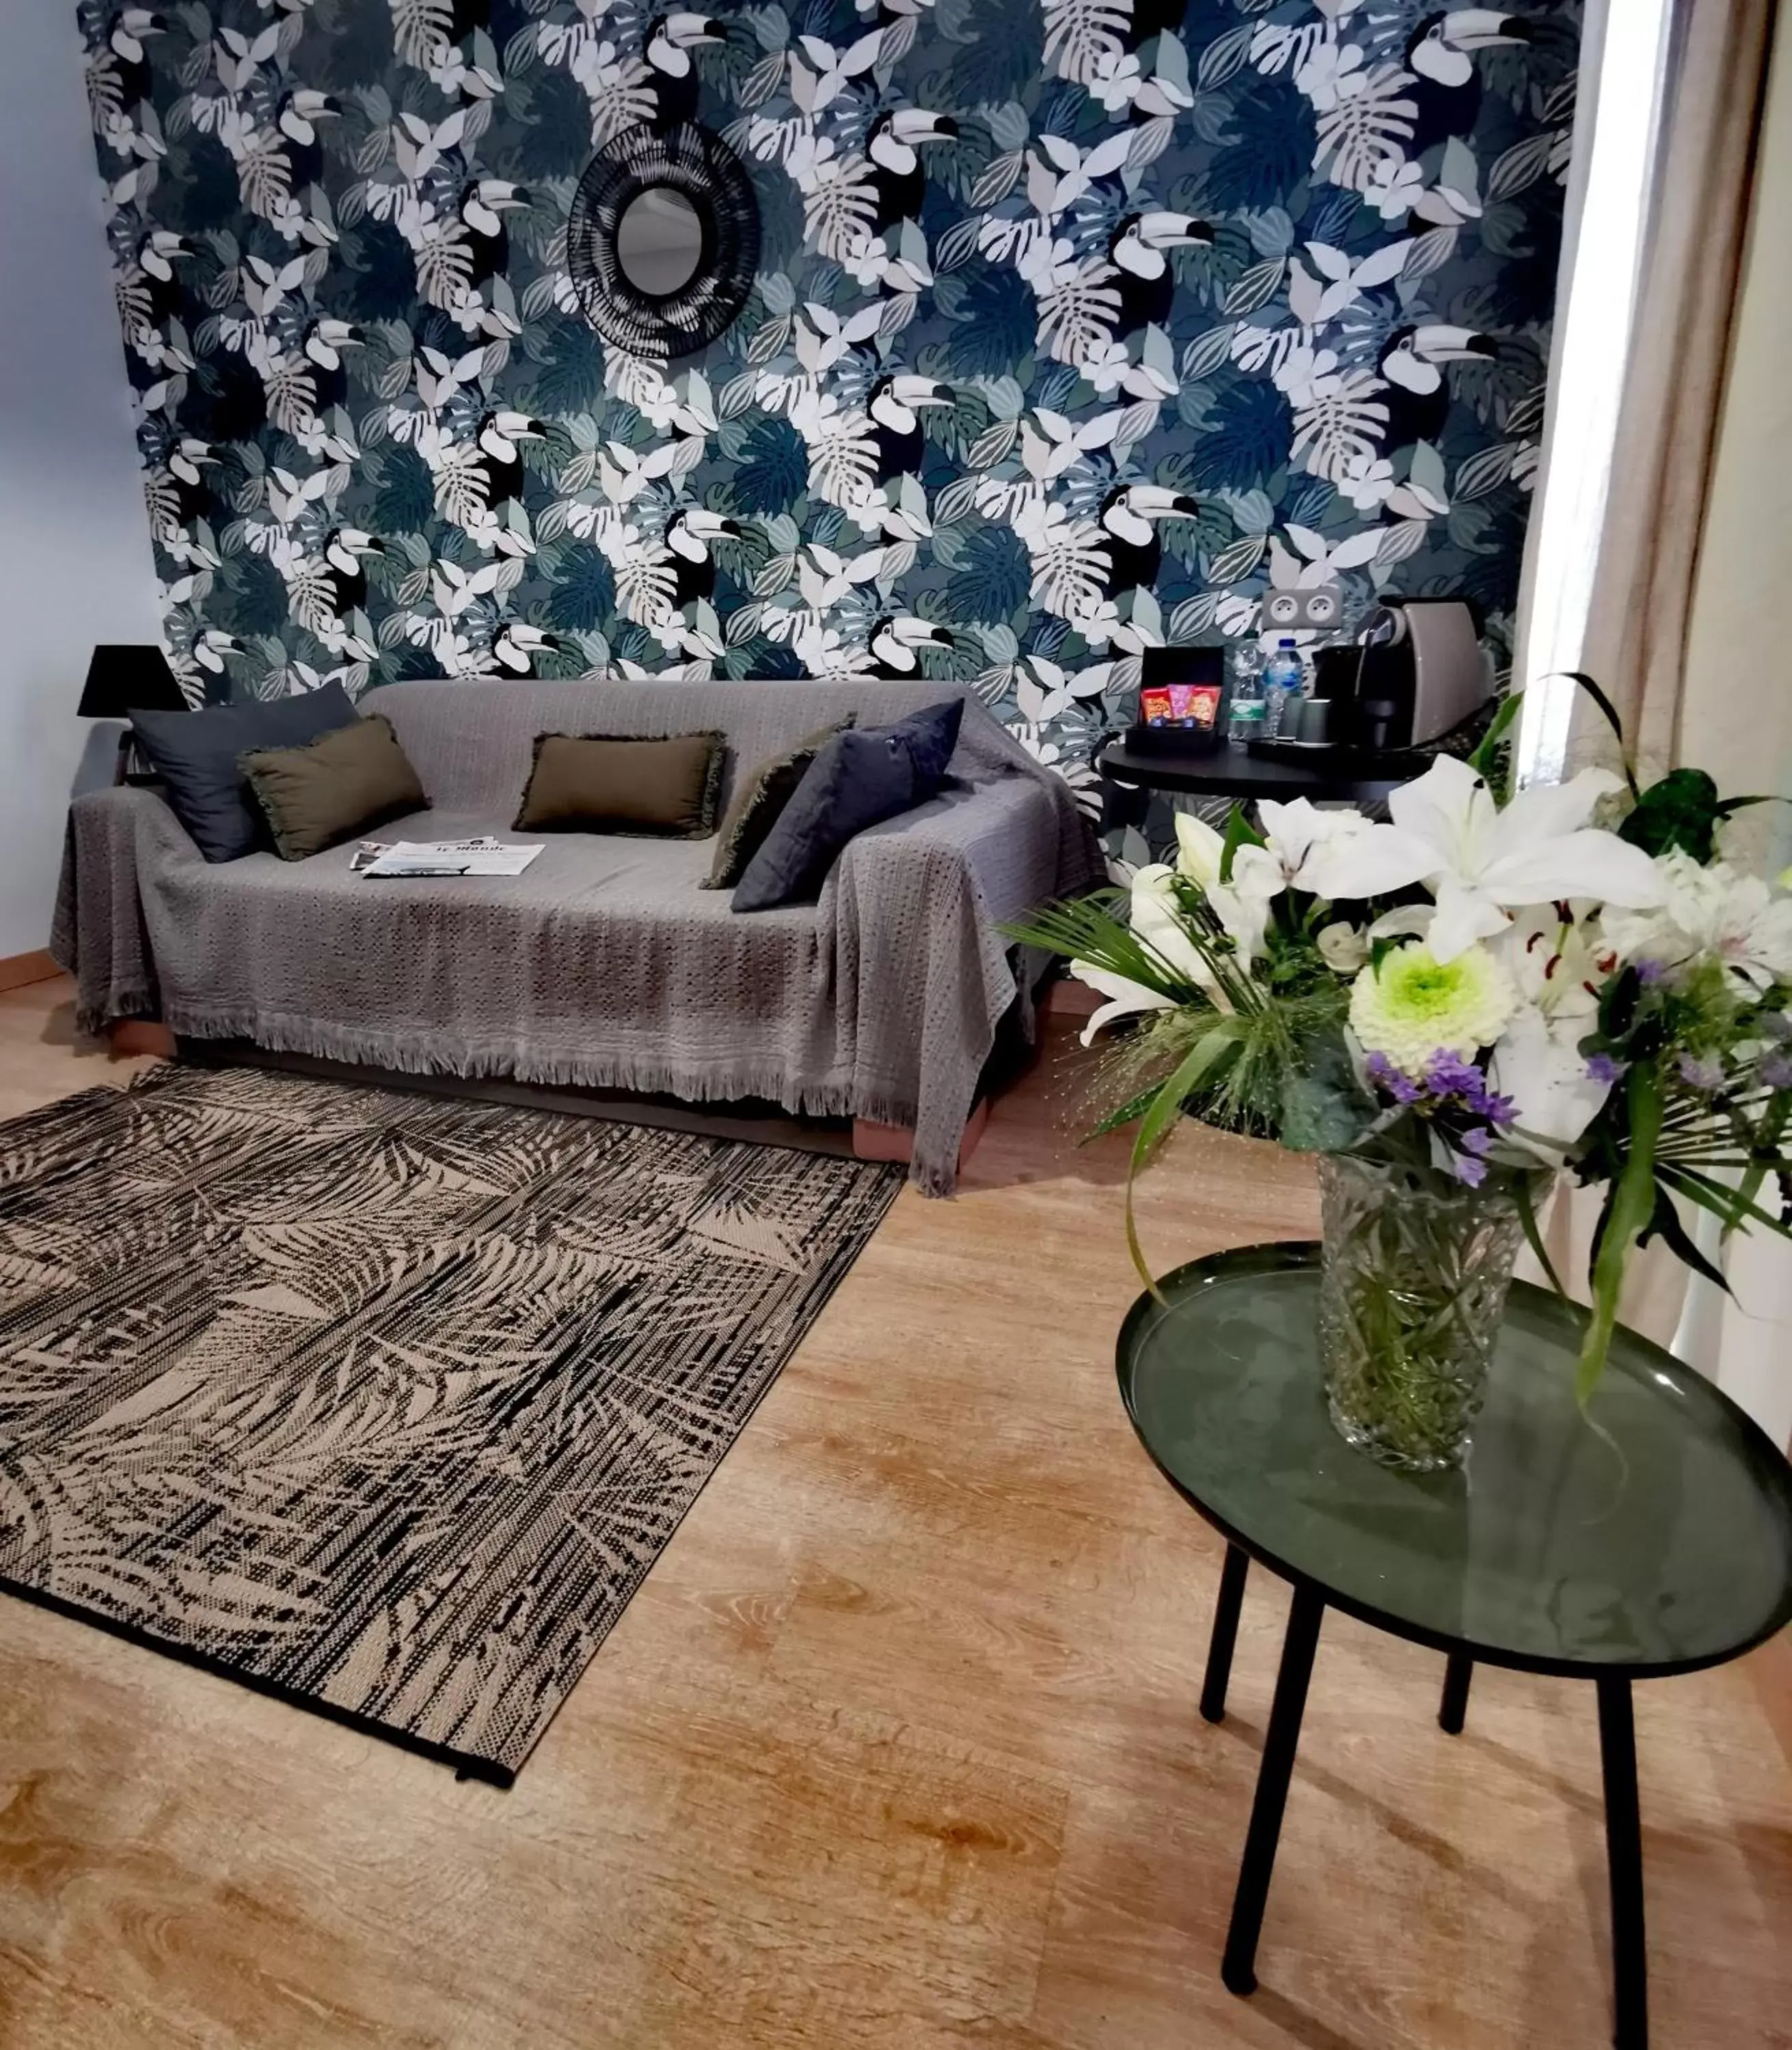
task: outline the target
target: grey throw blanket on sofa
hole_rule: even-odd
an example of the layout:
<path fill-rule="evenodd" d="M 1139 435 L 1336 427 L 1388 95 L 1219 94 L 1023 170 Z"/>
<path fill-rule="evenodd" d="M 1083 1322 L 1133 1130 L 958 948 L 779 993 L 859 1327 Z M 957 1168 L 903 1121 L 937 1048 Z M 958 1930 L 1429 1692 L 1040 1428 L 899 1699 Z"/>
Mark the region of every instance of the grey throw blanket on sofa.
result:
<path fill-rule="evenodd" d="M 346 846 L 292 863 L 265 852 L 209 865 L 154 791 L 123 787 L 87 795 L 72 805 L 52 952 L 76 977 L 79 1022 L 89 1031 L 125 1017 L 159 1016 L 182 1035 L 247 1038 L 265 1047 L 396 1069 L 671 1093 L 693 1101 L 765 1097 L 796 1113 L 856 1116 L 915 1128 L 913 1178 L 928 1194 L 951 1191 L 961 1135 L 1000 1018 L 1027 989 L 996 923 L 1099 879 L 1099 852 L 1067 789 L 970 698 L 948 790 L 930 803 L 857 836 L 835 866 L 818 905 L 736 915 L 726 892 L 701 890 L 715 843 L 556 835 L 523 877 L 381 882 L 351 874 Z M 928 683 L 429 682 L 386 685 L 363 702 L 392 719 L 433 808 L 378 829 L 381 839 L 435 839 L 511 828 L 539 733 L 662 735 L 719 727 L 730 737 L 725 801 L 741 770 L 850 711 L 863 723 L 884 722 L 955 692 Z"/>

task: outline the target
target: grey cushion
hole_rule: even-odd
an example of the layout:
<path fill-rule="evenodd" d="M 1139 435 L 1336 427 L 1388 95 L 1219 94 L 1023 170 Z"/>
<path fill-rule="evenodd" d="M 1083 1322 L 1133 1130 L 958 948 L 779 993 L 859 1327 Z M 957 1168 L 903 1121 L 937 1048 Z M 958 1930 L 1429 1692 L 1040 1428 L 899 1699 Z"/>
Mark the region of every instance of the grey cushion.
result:
<path fill-rule="evenodd" d="M 254 801 L 238 758 L 248 751 L 304 745 L 324 733 L 355 723 L 358 714 L 341 686 L 332 682 L 317 691 L 270 701 L 256 700 L 186 712 L 135 711 L 130 721 L 139 746 L 164 783 L 167 801 L 208 862 L 228 862 L 271 844 L 267 824 Z"/>
<path fill-rule="evenodd" d="M 759 911 L 791 903 L 814 901 L 838 854 L 858 832 L 911 809 L 916 800 L 916 774 L 910 751 L 894 728 L 840 732 L 822 746 L 735 890 L 732 904 L 736 912 Z"/>

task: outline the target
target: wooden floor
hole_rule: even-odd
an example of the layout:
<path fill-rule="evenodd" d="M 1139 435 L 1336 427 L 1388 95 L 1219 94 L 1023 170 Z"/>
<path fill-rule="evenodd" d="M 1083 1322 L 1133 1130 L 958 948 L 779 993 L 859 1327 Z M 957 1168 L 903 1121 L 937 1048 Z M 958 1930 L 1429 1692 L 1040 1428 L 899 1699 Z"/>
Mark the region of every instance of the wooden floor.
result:
<path fill-rule="evenodd" d="M 1075 1094 L 1059 1058 L 1001 1104 L 957 1202 L 903 1197 L 700 1501 L 510 1792 L 456 1783 L 447 1771 L 18 1603 L 0 1600 L 0 2044 L 39 2050 L 388 2046 L 531 2050 L 983 2046 L 988 2050 L 1571 2050 L 1608 2040 L 1603 1857 L 1594 1704 L 1584 1686 L 1480 1670 L 1462 1738 L 1435 1726 L 1442 1660 L 1333 1615 L 1325 1623 L 1252 2001 L 1224 1993 L 1216 1972 L 1286 1605 L 1266 1574 L 1253 1576 L 1225 1726 L 1201 1721 L 1195 1694 L 1220 1559 L 1217 1543 L 1150 1467 L 1115 1398 L 1112 1337 L 1134 1287 L 1120 1237 L 1120 1156 L 1069 1144 Z M 1792 1773 L 1748 1672 L 1739 1668 L 1639 1689 L 1638 1713 L 1657 2050 L 1792 2046 Z M 1271 1151 L 1189 1130 L 1142 1205 L 1146 1242 L 1163 1265 L 1226 1245 L 1310 1232 L 1315 1209 L 1300 1165 Z M 0 995 L 0 1113 L 122 1076 L 71 1043 L 63 984 Z"/>

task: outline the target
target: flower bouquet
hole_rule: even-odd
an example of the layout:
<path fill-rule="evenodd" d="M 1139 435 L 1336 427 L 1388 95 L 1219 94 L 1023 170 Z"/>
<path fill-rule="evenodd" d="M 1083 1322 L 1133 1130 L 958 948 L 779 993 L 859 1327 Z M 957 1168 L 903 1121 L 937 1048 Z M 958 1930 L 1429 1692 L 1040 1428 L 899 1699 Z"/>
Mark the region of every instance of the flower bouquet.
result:
<path fill-rule="evenodd" d="M 1681 769 L 1649 785 L 1599 768 L 1499 800 L 1489 779 L 1515 699 L 1473 758 L 1443 758 L 1390 798 L 1386 824 L 1349 809 L 1263 801 L 1256 828 L 1235 809 L 1225 831 L 1179 816 L 1177 859 L 1138 870 L 1126 888 L 1046 907 L 1013 933 L 1070 957 L 1072 972 L 1105 997 L 1083 1039 L 1125 1023 L 1100 1071 L 1107 1108 L 1096 1131 L 1134 1125 L 1134 1175 L 1183 1113 L 1322 1156 L 1321 1347 L 1333 1419 L 1348 1440 L 1385 1463 L 1421 1470 L 1458 1464 L 1466 1448 L 1517 1253 L 1527 1240 L 1558 1288 L 1538 1223 L 1539 1207 L 1561 1174 L 1605 1191 L 1587 1277 L 1591 1300 L 1578 1374 L 1583 1402 L 1595 1389 L 1614 1327 L 1626 1262 L 1634 1248 L 1658 1235 L 1689 1267 L 1723 1283 L 1685 1227 L 1684 1206 L 1788 1234 L 1786 1128 L 1792 1093 L 1792 899 L 1716 858 L 1718 828 L 1746 799 L 1723 800 L 1703 772 Z M 1126 1231 L 1134 1262 L 1150 1284 L 1133 1219 L 1130 1177 Z"/>

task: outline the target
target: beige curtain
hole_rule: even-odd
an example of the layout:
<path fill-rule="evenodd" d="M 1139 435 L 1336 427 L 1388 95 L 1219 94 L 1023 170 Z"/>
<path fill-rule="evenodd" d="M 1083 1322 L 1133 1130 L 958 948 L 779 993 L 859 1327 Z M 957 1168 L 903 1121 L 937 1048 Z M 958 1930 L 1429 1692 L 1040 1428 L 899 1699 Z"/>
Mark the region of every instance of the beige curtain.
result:
<path fill-rule="evenodd" d="M 1648 245 L 1642 267 L 1631 354 L 1625 371 L 1618 434 L 1581 664 L 1611 696 L 1639 758 L 1657 770 L 1675 765 L 1681 758 L 1688 631 L 1729 359 L 1731 336 L 1755 173 L 1764 88 L 1776 10 L 1775 0 L 1677 0 L 1671 36 Z M 1600 754 L 1606 728 L 1584 699 L 1575 711 L 1570 760 Z"/>
<path fill-rule="evenodd" d="M 1609 487 L 1580 664 L 1611 696 L 1641 761 L 1658 770 L 1682 759 L 1689 630 L 1719 439 L 1757 167 L 1765 84 L 1774 37 L 1775 0 L 1677 0 L 1671 24 L 1649 221 Z M 1665 1345 L 1673 1342 L 1687 1295 L 1687 1270 L 1658 1243 L 1632 1257 L 1621 1307 L 1622 1321 Z M 1603 1191 L 1561 1188 L 1544 1226 L 1544 1238 L 1564 1284 L 1583 1298 L 1591 1241 Z M 1582 698 L 1574 710 L 1568 761 L 1610 758 L 1610 735 L 1595 707 Z M 1520 1271 L 1541 1278 L 1528 1255 Z"/>

